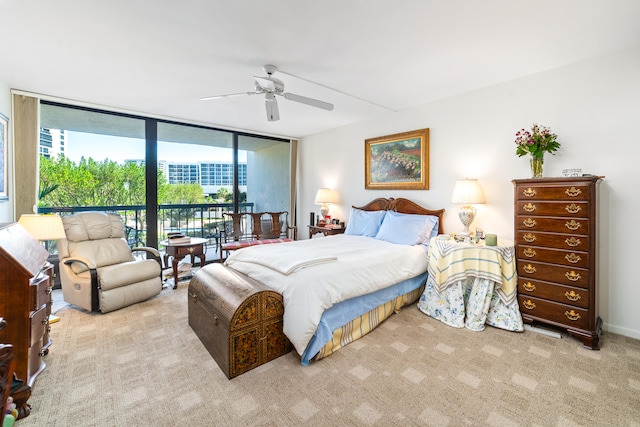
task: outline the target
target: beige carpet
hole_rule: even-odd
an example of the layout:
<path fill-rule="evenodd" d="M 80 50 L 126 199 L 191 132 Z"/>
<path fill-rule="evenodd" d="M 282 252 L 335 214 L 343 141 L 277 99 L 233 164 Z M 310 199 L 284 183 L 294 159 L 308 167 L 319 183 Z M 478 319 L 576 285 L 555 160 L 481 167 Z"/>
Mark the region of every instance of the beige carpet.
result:
<path fill-rule="evenodd" d="M 52 325 L 53 346 L 46 360 L 48 366 L 38 379 L 31 400 L 32 415 L 16 423 L 17 427 L 40 426 L 364 426 L 478 426 L 640 426 L 640 341 L 604 333 L 601 352 L 582 349 L 580 341 L 567 337 L 559 339 L 529 332 L 515 333 L 489 328 L 482 333 L 448 327 L 420 312 L 414 305 L 389 319 L 374 332 L 325 359 L 304 367 L 295 351 L 229 381 L 187 324 L 187 285 L 182 283 L 176 291 L 166 288 L 153 300 L 104 315 L 87 313 L 65 305 L 56 311 L 62 320 Z"/>

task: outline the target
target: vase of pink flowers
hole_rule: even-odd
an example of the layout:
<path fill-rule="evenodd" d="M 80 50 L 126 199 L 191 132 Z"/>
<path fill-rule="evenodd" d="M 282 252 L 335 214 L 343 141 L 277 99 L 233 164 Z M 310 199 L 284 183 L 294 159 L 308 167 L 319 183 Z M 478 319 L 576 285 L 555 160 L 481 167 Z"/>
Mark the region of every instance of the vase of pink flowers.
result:
<path fill-rule="evenodd" d="M 520 156 L 529 155 L 530 159 L 531 174 L 532 178 L 542 178 L 543 174 L 544 156 L 545 153 L 555 154 L 555 151 L 561 146 L 557 139 L 557 135 L 551 132 L 551 130 L 547 127 L 534 124 L 530 131 L 523 129 L 517 132 L 515 142 L 517 146 L 516 151 L 516 155 Z"/>

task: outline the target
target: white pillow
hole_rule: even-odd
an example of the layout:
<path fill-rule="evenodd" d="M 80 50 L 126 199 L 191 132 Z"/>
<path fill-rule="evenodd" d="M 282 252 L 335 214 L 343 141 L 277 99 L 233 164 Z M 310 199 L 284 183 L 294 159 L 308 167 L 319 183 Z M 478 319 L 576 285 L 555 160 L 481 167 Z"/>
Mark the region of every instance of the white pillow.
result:
<path fill-rule="evenodd" d="M 428 245 L 431 238 L 438 236 L 439 222 L 439 217 L 430 215 L 425 215 L 427 218 L 423 229 L 418 236 L 418 240 L 415 244 L 423 244 Z"/>
<path fill-rule="evenodd" d="M 344 234 L 351 235 L 355 235 L 371 237 L 375 237 L 385 216 L 385 211 L 366 211 L 359 209 L 351 208 L 350 214 L 347 226 Z"/>

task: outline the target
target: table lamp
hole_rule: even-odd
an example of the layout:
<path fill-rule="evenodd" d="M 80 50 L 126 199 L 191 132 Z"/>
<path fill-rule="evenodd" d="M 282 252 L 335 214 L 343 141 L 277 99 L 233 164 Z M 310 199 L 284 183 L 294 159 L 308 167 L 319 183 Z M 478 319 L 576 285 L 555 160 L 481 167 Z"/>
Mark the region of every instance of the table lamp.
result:
<path fill-rule="evenodd" d="M 470 234 L 469 227 L 476 215 L 476 208 L 470 205 L 474 204 L 481 204 L 485 203 L 485 200 L 483 192 L 477 180 L 468 178 L 463 180 L 458 180 L 455 185 L 452 198 L 452 203 L 463 204 L 458 209 L 458 216 L 464 227 L 463 231 L 459 234 L 466 239 Z"/>
<path fill-rule="evenodd" d="M 328 188 L 319 188 L 316 194 L 315 200 L 315 204 L 320 204 L 321 206 L 320 212 L 323 219 L 328 215 L 329 209 L 328 203 L 329 204 L 335 203 L 335 196 L 332 190 Z"/>
<path fill-rule="evenodd" d="M 66 238 L 66 236 L 60 216 L 56 215 L 30 214 L 22 214 L 18 222 L 21 225 L 36 239 L 45 243 L 45 247 L 47 247 L 47 241 L 56 240 Z"/>

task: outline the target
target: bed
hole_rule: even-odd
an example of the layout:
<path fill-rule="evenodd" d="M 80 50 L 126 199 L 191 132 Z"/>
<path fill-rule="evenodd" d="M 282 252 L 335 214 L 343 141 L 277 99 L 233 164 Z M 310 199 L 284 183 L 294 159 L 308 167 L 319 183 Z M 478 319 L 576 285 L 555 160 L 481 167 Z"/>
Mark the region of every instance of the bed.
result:
<path fill-rule="evenodd" d="M 444 209 L 436 210 L 425 209 L 405 198 L 392 199 L 379 198 L 363 206 L 352 207 L 348 225 L 344 234 L 261 247 L 250 247 L 235 252 L 225 261 L 225 267 L 248 277 L 281 294 L 284 302 L 283 330 L 300 356 L 303 366 L 327 356 L 349 343 L 365 335 L 402 307 L 417 301 L 423 291 L 427 277 L 429 239 L 442 232 Z"/>

